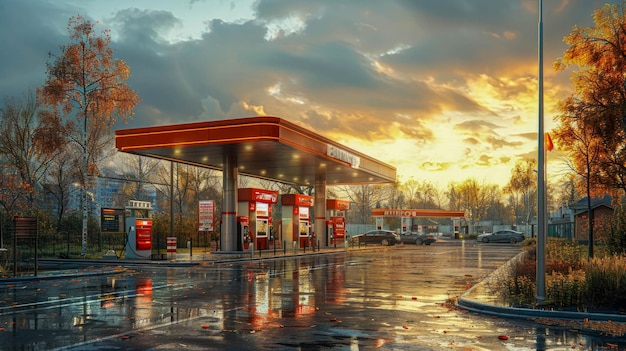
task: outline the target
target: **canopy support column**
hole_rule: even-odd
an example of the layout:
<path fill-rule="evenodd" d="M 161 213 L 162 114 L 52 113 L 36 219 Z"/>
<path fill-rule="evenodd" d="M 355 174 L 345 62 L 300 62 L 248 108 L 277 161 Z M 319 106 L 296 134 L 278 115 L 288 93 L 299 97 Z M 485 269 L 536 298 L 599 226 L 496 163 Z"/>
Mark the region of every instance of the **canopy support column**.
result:
<path fill-rule="evenodd" d="M 330 243 L 326 227 L 327 218 L 326 217 L 326 179 L 325 174 L 317 174 L 315 179 L 314 200 L 314 218 L 315 234 L 316 238 L 322 247 L 328 247 Z"/>
<path fill-rule="evenodd" d="M 236 155 L 233 152 L 229 151 L 223 155 L 223 205 L 222 218 L 221 233 L 222 251 L 232 251 L 243 250 L 240 246 L 238 240 L 236 219 L 237 213 L 237 197 L 238 175 L 238 163 Z"/>

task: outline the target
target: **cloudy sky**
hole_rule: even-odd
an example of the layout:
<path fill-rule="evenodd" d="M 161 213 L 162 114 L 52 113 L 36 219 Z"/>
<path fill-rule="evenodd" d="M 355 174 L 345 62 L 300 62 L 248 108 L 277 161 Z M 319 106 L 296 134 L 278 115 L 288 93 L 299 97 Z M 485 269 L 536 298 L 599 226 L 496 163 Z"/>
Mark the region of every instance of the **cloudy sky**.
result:
<path fill-rule="evenodd" d="M 23 96 L 44 82 L 48 52 L 59 53 L 59 46 L 68 44 L 67 19 L 78 14 L 98 22 L 97 32 L 110 28 L 116 57 L 127 62 L 131 69 L 130 85 L 142 100 L 129 124 L 115 128 L 137 127 L 264 115 L 277 116 L 306 127 L 396 167 L 401 181 L 411 177 L 444 187 L 450 182 L 471 178 L 504 186 L 517 159 L 537 158 L 537 57 L 539 0 L 123 0 L 0 0 L 0 98 Z M 567 49 L 562 39 L 576 26 L 593 26 L 591 14 L 605 3 L 622 3 L 615 0 L 543 0 L 545 119 L 546 131 L 553 127 L 554 105 L 572 92 L 568 72 L 554 72 L 551 64 Z M 559 158 L 558 151 L 550 153 L 550 160 Z"/>

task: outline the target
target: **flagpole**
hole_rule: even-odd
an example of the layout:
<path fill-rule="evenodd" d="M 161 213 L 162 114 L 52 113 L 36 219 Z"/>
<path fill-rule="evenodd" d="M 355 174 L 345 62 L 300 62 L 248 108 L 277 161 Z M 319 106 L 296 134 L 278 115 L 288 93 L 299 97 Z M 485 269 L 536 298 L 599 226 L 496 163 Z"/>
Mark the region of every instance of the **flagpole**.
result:
<path fill-rule="evenodd" d="M 536 300 L 541 306 L 545 299 L 545 250 L 547 225 L 546 186 L 545 139 L 544 124 L 543 78 L 543 31 L 542 0 L 539 0 L 538 46 L 538 226 L 537 241 L 536 264 Z"/>

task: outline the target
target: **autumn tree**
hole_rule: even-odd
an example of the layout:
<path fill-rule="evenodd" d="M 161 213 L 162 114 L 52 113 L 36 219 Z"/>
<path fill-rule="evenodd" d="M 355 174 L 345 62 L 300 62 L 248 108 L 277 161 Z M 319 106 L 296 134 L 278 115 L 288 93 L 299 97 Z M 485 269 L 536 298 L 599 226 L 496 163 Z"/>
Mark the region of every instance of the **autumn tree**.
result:
<path fill-rule="evenodd" d="M 571 170 L 578 176 L 575 179 L 575 184 L 577 188 L 582 190 L 587 196 L 587 209 L 588 213 L 587 220 L 588 235 L 589 243 L 588 248 L 590 258 L 593 257 L 594 229 L 594 217 L 591 208 L 591 202 L 592 196 L 598 196 L 605 188 L 600 181 L 601 177 L 598 177 L 602 167 L 600 159 L 602 152 L 602 140 L 595 134 L 593 125 L 587 125 L 587 119 L 582 117 L 579 111 L 575 111 L 571 105 L 569 108 L 563 107 L 563 113 L 557 117 L 561 123 L 553 132 L 555 139 L 562 145 L 562 150 L 567 153 L 566 163 Z"/>
<path fill-rule="evenodd" d="M 511 203 L 515 209 L 514 213 L 517 219 L 522 218 L 525 224 L 530 224 L 537 212 L 537 176 L 535 172 L 537 165 L 536 159 L 530 160 L 522 160 L 516 162 L 511 172 L 511 177 L 508 183 L 504 188 L 504 192 L 512 196 Z"/>
<path fill-rule="evenodd" d="M 51 53 L 47 67 L 47 78 L 43 86 L 36 91 L 41 102 L 52 109 L 56 115 L 75 119 L 67 121 L 70 132 L 67 137 L 80 146 L 82 190 L 82 246 L 81 255 L 86 255 L 87 241 L 88 200 L 87 195 L 88 175 L 96 175 L 98 162 L 102 156 L 103 142 L 107 142 L 111 127 L 119 117 L 125 121 L 133 114 L 133 110 L 139 99 L 137 95 L 126 83 L 130 76 L 130 70 L 126 63 L 113 57 L 113 50 L 110 46 L 111 40 L 109 30 L 104 30 L 99 36 L 95 31 L 95 25 L 81 16 L 71 17 L 68 23 L 69 45 L 60 47 L 61 54 L 57 56 Z"/>
<path fill-rule="evenodd" d="M 588 128 L 590 133 L 587 137 L 598 141 L 598 166 L 592 177 L 597 179 L 597 183 L 609 188 L 618 188 L 626 191 L 626 134 L 624 129 L 626 120 L 626 2 L 620 5 L 605 5 L 593 13 L 595 27 L 574 27 L 572 31 L 564 40 L 569 46 L 562 57 L 555 62 L 555 69 L 562 70 L 575 66 L 579 69 L 572 72 L 571 79 L 574 89 L 573 94 L 562 102 L 559 108 L 561 113 L 557 118 L 562 124 L 575 123 L 580 127 Z M 586 159 L 585 154 L 572 154 L 571 157 Z M 557 143 L 563 147 L 568 147 L 567 141 Z M 574 159 L 574 163 L 582 163 Z"/>
<path fill-rule="evenodd" d="M 609 189 L 617 189 L 626 190 L 626 135 L 625 131 L 626 115 L 626 2 L 619 5 L 605 5 L 593 13 L 594 27 L 574 27 L 572 32 L 563 39 L 569 46 L 562 57 L 555 62 L 555 69 L 564 70 L 572 66 L 577 66 L 570 76 L 575 92 L 559 104 L 560 114 L 555 118 L 562 124 L 555 138 L 568 153 L 572 167 L 581 177 L 589 201 L 588 206 L 594 193 Z M 589 223 L 589 256 L 593 256 L 593 219 L 590 210 Z"/>
<path fill-rule="evenodd" d="M 3 219 L 8 219 L 15 215 L 32 207 L 33 204 L 27 200 L 28 194 L 32 191 L 30 185 L 22 181 L 16 168 L 5 162 L 0 161 L 0 204 L 3 214 Z"/>

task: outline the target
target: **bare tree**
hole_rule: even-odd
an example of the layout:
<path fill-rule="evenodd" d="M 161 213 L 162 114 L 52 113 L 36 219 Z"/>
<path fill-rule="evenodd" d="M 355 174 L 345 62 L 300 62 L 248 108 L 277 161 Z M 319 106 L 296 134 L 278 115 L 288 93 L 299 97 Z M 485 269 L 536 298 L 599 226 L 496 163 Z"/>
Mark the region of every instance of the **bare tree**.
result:
<path fill-rule="evenodd" d="M 68 208 L 71 195 L 74 188 L 73 184 L 79 180 L 79 175 L 76 171 L 77 165 L 74 163 L 75 159 L 72 154 L 72 148 L 70 147 L 56 157 L 51 164 L 48 170 L 44 184 L 44 190 L 48 197 L 53 199 L 56 212 L 56 223 L 57 229 L 61 229 L 61 224 L 64 216 Z"/>
<path fill-rule="evenodd" d="M 474 229 L 475 225 L 486 217 L 489 204 L 488 187 L 486 184 L 480 184 L 475 178 L 469 178 L 464 181 L 453 186 L 454 193 L 450 193 L 456 197 L 453 199 L 457 205 L 457 210 L 465 210 L 466 214 L 465 218 L 468 220 L 470 227 L 470 234 Z"/>
<path fill-rule="evenodd" d="M 343 192 L 352 205 L 348 214 L 349 222 L 356 223 L 361 223 L 365 224 L 372 223 L 371 210 L 378 207 L 383 207 L 387 205 L 385 195 L 382 190 L 383 186 L 381 185 L 362 184 L 360 185 L 344 186 L 340 187 L 342 192 Z"/>
<path fill-rule="evenodd" d="M 14 166 L 22 182 L 28 186 L 26 195 L 29 202 L 34 203 L 36 193 L 46 173 L 47 168 L 59 152 L 58 143 L 54 140 L 55 132 L 47 129 L 45 134 L 42 130 L 42 121 L 46 121 L 44 113 L 44 118 L 40 118 L 42 112 L 33 93 L 29 93 L 24 99 L 12 98 L 7 98 L 3 106 L 0 110 L 0 155 L 3 155 L 6 161 Z"/>

